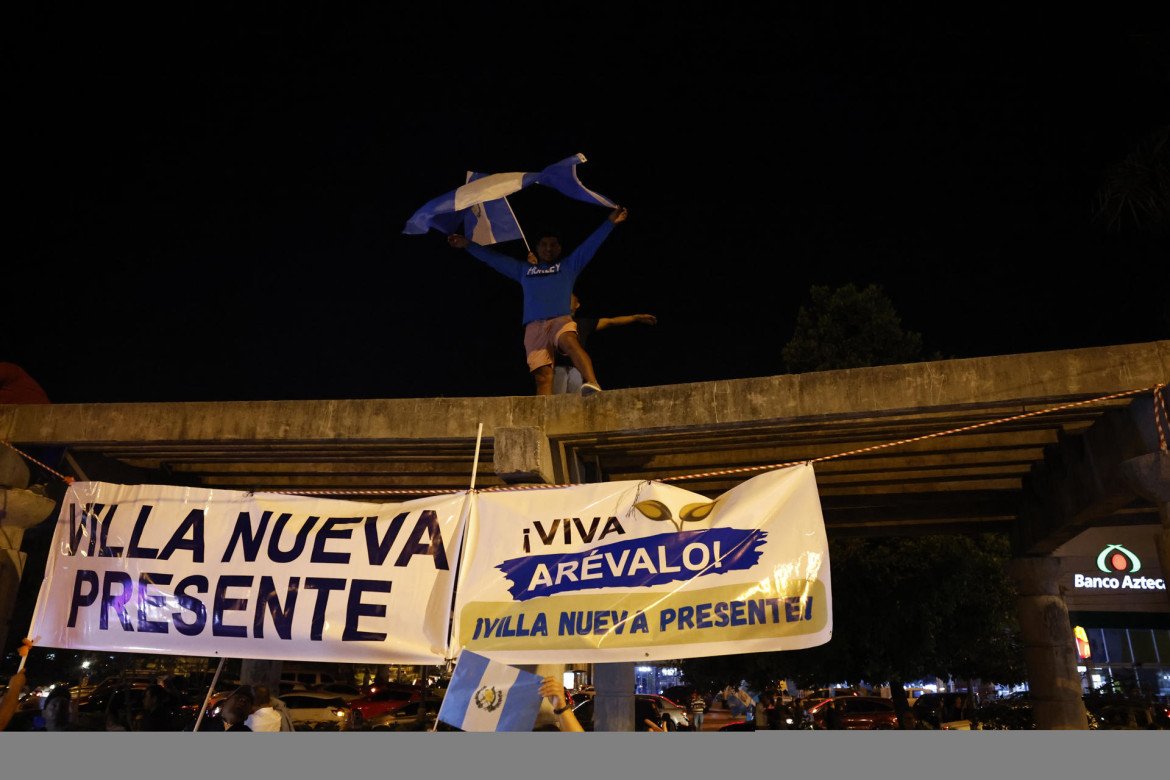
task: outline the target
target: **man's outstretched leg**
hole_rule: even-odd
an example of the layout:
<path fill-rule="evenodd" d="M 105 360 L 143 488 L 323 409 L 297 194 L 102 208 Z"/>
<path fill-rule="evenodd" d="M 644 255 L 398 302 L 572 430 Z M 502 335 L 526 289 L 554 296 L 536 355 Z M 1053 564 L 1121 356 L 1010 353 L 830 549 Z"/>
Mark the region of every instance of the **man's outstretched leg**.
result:
<path fill-rule="evenodd" d="M 586 396 L 601 391 L 595 375 L 591 359 L 580 344 L 576 331 L 570 331 L 562 334 L 557 342 L 558 348 L 568 356 L 581 374 L 584 381 L 581 387 L 581 395 Z"/>

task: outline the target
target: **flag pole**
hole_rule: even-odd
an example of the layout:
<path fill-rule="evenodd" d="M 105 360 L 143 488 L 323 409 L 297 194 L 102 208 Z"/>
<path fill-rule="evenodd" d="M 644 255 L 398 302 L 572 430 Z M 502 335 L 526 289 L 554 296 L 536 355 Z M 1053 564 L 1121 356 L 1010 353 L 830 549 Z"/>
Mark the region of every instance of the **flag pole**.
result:
<path fill-rule="evenodd" d="M 483 425 L 481 421 L 478 425 L 478 427 L 475 450 L 473 461 L 471 477 L 469 490 L 474 491 L 482 436 Z"/>
<path fill-rule="evenodd" d="M 527 250 L 530 254 L 532 251 L 521 227 L 506 195 L 502 199 L 508 208 L 525 244 Z"/>
<path fill-rule="evenodd" d="M 478 425 L 475 450 L 473 461 L 469 492 L 473 492 L 475 488 L 475 483 L 478 466 L 478 462 L 482 439 L 483 424 L 481 421 Z M 425 716 L 426 694 L 425 695 L 426 688 L 424 687 L 424 694 L 422 705 L 420 709 L 424 710 L 424 718 Z M 429 731 L 436 732 L 438 720 L 436 715 L 436 720 Z M 428 684 L 424 679 L 424 686 Z M 450 620 L 448 630 L 450 633 Z"/>
<path fill-rule="evenodd" d="M 215 673 L 207 692 L 195 724 L 192 731 L 198 731 L 205 712 L 207 708 L 210 697 L 215 688 L 225 663 L 227 657 L 221 657 Z"/>

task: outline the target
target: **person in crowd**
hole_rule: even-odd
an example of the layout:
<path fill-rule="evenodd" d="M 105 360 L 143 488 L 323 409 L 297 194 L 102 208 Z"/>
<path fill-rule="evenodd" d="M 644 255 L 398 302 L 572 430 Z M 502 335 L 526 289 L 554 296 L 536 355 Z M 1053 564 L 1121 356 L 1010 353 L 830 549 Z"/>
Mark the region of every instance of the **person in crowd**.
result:
<path fill-rule="evenodd" d="M 796 723 L 795 716 L 791 704 L 786 704 L 781 696 L 774 696 L 771 709 L 768 714 L 768 730 L 787 730 L 793 727 Z M 792 724 L 788 723 L 791 719 Z"/>
<path fill-rule="evenodd" d="M 772 694 L 767 691 L 763 691 L 757 698 L 754 709 L 754 723 L 756 731 L 765 730 L 769 730 L 769 725 L 770 709 L 772 705 Z"/>
<path fill-rule="evenodd" d="M 908 708 L 898 713 L 898 717 L 899 729 L 904 730 L 914 730 L 918 729 L 919 725 L 917 720 L 911 709 Z"/>
<path fill-rule="evenodd" d="M 668 731 L 666 722 L 667 717 L 654 699 L 635 698 L 634 719 L 634 730 L 639 731 L 664 732 Z"/>
<path fill-rule="evenodd" d="M 562 683 L 553 676 L 547 676 L 542 679 L 540 695 L 547 698 L 553 709 L 553 714 L 557 719 L 556 723 L 559 731 L 572 732 L 583 732 L 584 730 L 573 712 L 569 699 L 566 694 Z"/>
<path fill-rule="evenodd" d="M 222 707 L 220 716 L 226 732 L 250 732 L 253 730 L 245 723 L 253 711 L 254 702 L 252 690 L 249 686 L 239 686 L 225 701 Z"/>
<path fill-rule="evenodd" d="M 252 685 L 252 690 L 254 699 L 253 710 L 246 723 L 253 732 L 262 732 L 293 731 L 291 719 L 286 706 L 278 699 L 271 696 L 271 692 L 268 686 L 261 684 Z"/>
<path fill-rule="evenodd" d="M 572 319 L 570 298 L 577 278 L 615 226 L 628 218 L 627 209 L 619 207 L 613 210 L 606 221 L 577 248 L 562 259 L 562 247 L 560 237 L 547 231 L 537 237 L 536 250 L 527 255 L 527 264 L 475 243 L 465 236 L 454 234 L 448 235 L 448 243 L 453 247 L 465 250 L 498 272 L 521 284 L 524 293 L 523 322 L 525 329 L 524 342 L 528 366 L 535 382 L 537 395 L 552 395 L 554 375 L 554 357 L 558 351 L 568 355 L 585 380 L 581 388 L 581 395 L 590 395 L 601 391 L 590 358 L 578 341 L 576 324 Z"/>
<path fill-rule="evenodd" d="M 955 694 L 946 698 L 940 710 L 939 716 L 941 722 L 952 722 L 966 719 L 967 699 L 965 694 Z"/>
<path fill-rule="evenodd" d="M 645 314 L 626 315 L 615 317 L 579 317 L 580 300 L 574 292 L 571 297 L 571 312 L 573 320 L 577 326 L 577 337 L 581 347 L 585 349 L 588 338 L 594 333 L 614 327 L 638 323 L 649 325 L 658 324 L 655 315 Z M 574 365 L 569 357 L 558 352 L 555 356 L 554 367 L 553 394 L 578 394 L 584 381 L 580 372 Z"/>
<path fill-rule="evenodd" d="M 65 685 L 59 685 L 51 690 L 43 703 L 42 710 L 44 726 L 33 730 L 56 731 L 78 731 L 79 727 L 72 698 L 72 691 L 70 687 Z"/>
<path fill-rule="evenodd" d="M 703 727 L 704 717 L 707 707 L 706 701 L 697 689 L 692 692 L 689 703 L 688 708 L 692 725 L 694 731 L 702 731 Z"/>
<path fill-rule="evenodd" d="M 168 692 L 162 685 L 152 684 L 145 689 L 143 701 L 144 711 L 137 724 L 137 730 L 144 731 L 176 731 L 180 730 L 178 715 Z"/>
<path fill-rule="evenodd" d="M 19 701 L 26 683 L 26 673 L 22 668 L 10 678 L 7 685 L 7 689 L 2 700 L 0 700 L 0 731 L 4 730 L 12 719 L 19 705 Z"/>

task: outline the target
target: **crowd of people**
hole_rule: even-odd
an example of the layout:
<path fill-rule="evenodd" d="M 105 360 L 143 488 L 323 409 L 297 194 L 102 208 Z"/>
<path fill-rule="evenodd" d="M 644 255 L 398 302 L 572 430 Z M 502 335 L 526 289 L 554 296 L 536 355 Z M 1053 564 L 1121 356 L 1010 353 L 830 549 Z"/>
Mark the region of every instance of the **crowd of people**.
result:
<path fill-rule="evenodd" d="M 160 732 L 199 731 L 294 731 L 289 709 L 263 684 L 241 685 L 220 702 L 213 712 L 204 711 L 199 717 L 200 706 L 178 691 L 160 682 L 146 685 L 142 690 L 140 707 L 132 705 L 129 693 L 133 688 L 125 687 L 103 699 L 101 707 L 92 711 L 68 684 L 55 686 L 42 698 L 27 689 L 24 670 L 12 677 L 0 706 L 0 731 L 137 731 Z"/>

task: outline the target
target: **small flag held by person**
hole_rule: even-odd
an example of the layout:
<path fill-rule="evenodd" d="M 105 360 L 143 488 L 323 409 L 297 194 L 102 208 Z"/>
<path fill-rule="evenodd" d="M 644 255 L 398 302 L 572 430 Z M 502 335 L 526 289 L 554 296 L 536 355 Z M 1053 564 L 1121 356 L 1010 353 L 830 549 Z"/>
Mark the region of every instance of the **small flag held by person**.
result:
<path fill-rule="evenodd" d="M 501 731 L 532 731 L 543 699 L 540 693 L 542 677 L 495 661 L 467 650 L 462 650 L 438 715 L 438 720 L 464 731 L 482 732 Z"/>

